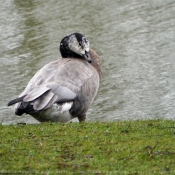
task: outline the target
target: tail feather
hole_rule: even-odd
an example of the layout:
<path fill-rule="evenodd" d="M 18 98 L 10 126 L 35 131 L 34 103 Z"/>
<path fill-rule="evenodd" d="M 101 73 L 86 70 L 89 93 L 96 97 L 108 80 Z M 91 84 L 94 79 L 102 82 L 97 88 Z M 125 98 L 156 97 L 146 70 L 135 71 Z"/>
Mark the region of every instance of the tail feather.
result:
<path fill-rule="evenodd" d="M 12 100 L 7 104 L 7 106 L 11 106 L 12 105 L 20 102 L 24 99 L 26 95 L 23 96 Z"/>
<path fill-rule="evenodd" d="M 33 109 L 33 104 L 29 103 L 31 102 L 26 102 L 22 101 L 18 106 L 18 107 L 15 108 L 15 114 L 21 116 L 23 113 L 30 114 L 37 112 Z"/>

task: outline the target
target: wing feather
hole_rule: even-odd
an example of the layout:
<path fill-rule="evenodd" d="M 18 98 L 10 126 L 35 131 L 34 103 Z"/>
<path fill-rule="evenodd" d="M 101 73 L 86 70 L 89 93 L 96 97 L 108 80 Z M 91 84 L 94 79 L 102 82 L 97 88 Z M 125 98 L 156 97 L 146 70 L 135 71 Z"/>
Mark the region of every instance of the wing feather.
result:
<path fill-rule="evenodd" d="M 53 92 L 49 91 L 47 91 L 34 101 L 34 105 L 33 106 L 34 110 L 36 110 L 37 111 L 42 109 L 45 108 L 52 98 L 53 98 L 54 94 Z"/>
<path fill-rule="evenodd" d="M 32 101 L 36 99 L 49 90 L 51 90 L 46 86 L 42 86 L 34 88 L 31 92 L 29 92 L 23 100 L 25 102 L 27 102 Z"/>
<path fill-rule="evenodd" d="M 65 59 L 65 58 L 60 60 L 54 61 L 48 64 L 39 70 L 30 81 L 25 89 L 20 96 L 24 96 L 23 101 L 23 105 L 25 102 L 29 102 L 31 104 L 26 103 L 25 107 L 28 108 L 26 107 L 33 105 L 34 110 L 36 111 L 49 108 L 53 103 L 62 103 L 68 101 L 73 101 L 77 96 L 81 90 L 81 89 L 85 83 L 89 78 L 93 76 L 92 66 L 88 63 L 79 59 Z M 19 100 L 15 100 L 19 103 L 15 106 L 15 110 L 16 110 L 20 107 L 20 103 Z M 14 103 L 15 101 L 11 102 Z"/>

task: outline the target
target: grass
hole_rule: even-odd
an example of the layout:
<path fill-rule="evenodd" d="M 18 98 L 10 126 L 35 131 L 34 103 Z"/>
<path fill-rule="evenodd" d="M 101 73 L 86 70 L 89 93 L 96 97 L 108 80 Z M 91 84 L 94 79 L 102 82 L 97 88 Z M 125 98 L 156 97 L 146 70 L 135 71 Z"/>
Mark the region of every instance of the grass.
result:
<path fill-rule="evenodd" d="M 126 121 L 103 123 L 98 122 L 90 123 L 70 123 L 66 124 L 46 123 L 34 125 L 16 125 L 4 126 L 0 125 L 0 173 L 27 174 L 61 174 L 99 174 L 97 175 L 109 174 L 130 175 L 175 174 L 175 121 L 167 120 L 148 120 L 144 121 Z"/>

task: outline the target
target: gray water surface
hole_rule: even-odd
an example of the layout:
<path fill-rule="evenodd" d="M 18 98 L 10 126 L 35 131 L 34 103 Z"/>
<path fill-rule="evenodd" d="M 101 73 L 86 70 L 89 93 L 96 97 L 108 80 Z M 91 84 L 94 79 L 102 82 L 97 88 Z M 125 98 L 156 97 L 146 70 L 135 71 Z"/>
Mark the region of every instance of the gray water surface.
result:
<path fill-rule="evenodd" d="M 18 0 L 6 0 L 0 5 L 0 100 L 0 122 L 6 124 L 23 122 L 30 123 L 34 123 L 38 121 L 26 115 L 20 117 L 13 114 L 13 107 L 6 107 L 8 101 L 18 96 L 23 90 L 33 75 L 42 67 L 49 62 L 61 58 L 59 51 L 59 43 L 63 37 L 71 33 L 79 32 L 85 35 L 90 41 L 90 46 L 98 53 L 102 60 L 103 64 L 103 76 L 98 95 L 88 112 L 88 121 L 110 121 L 134 119 L 175 119 L 175 34 L 175 0 L 158 0 L 152 1 L 136 0 L 130 1 L 122 0 L 113 0 L 109 1 L 103 0 L 90 1 L 72 0 L 65 1 L 61 0 L 57 1 L 37 0 L 22 1 Z"/>

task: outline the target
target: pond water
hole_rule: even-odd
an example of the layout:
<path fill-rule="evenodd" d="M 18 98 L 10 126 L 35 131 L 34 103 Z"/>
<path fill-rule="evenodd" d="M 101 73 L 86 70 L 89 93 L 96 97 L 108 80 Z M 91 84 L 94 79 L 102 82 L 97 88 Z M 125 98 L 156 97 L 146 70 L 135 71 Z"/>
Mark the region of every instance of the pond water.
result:
<path fill-rule="evenodd" d="M 97 98 L 96 98 L 88 112 L 88 121 L 107 121 L 145 119 L 175 119 L 175 0 L 159 0 L 153 1 L 133 0 L 129 2 L 125 0 L 111 0 L 110 2 L 105 0 L 88 1 L 74 0 L 60 1 L 34 0 L 25 1 L 15 0 L 5 0 L 0 7 L 0 100 L 0 122 L 4 124 L 19 123 L 21 122 L 32 123 L 38 122 L 28 115 L 20 116 L 13 115 L 13 107 L 7 107 L 8 102 L 20 94 L 36 71 L 42 67 L 47 63 L 61 58 L 59 51 L 59 44 L 62 38 L 67 35 L 75 32 L 79 32 L 85 35 L 90 41 L 90 46 L 98 53 L 102 60 L 103 64 L 103 76 Z"/>

